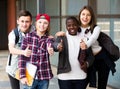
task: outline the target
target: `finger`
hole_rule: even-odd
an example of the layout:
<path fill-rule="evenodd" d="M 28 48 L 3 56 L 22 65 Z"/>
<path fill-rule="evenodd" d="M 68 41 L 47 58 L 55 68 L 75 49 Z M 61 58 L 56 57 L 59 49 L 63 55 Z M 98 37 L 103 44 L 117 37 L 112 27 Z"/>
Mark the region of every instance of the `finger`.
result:
<path fill-rule="evenodd" d="M 47 37 L 51 38 L 55 38 L 51 35 Z"/>
<path fill-rule="evenodd" d="M 29 49 L 29 43 L 26 48 L 27 49 Z"/>
<path fill-rule="evenodd" d="M 80 43 L 84 42 L 84 40 L 82 38 Z"/>
<path fill-rule="evenodd" d="M 62 38 L 60 42 L 63 43 L 63 42 Z"/>
<path fill-rule="evenodd" d="M 47 43 L 47 48 L 51 48 L 51 43 Z"/>

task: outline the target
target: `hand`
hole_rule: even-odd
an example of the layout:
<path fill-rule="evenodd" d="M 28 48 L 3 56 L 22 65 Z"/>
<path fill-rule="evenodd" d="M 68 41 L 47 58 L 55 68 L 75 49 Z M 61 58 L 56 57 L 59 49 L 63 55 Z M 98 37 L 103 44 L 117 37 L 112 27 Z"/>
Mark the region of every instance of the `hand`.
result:
<path fill-rule="evenodd" d="M 20 80 L 22 84 L 28 84 L 28 81 L 26 77 L 24 78 L 23 78 Z"/>
<path fill-rule="evenodd" d="M 85 62 L 82 62 L 80 66 L 82 70 L 86 73 L 87 73 L 87 62 L 83 61 Z"/>
<path fill-rule="evenodd" d="M 52 47 L 51 48 L 51 43 L 49 44 L 47 44 L 47 49 L 50 56 L 52 56 L 54 53 L 54 51 Z"/>
<path fill-rule="evenodd" d="M 29 44 L 25 50 L 24 49 L 23 55 L 27 57 L 30 57 L 32 51 L 30 50 L 29 49 Z"/>
<path fill-rule="evenodd" d="M 65 36 L 65 32 L 61 31 L 60 31 L 56 33 L 55 36 Z"/>
<path fill-rule="evenodd" d="M 47 36 L 50 38 L 54 38 L 55 37 L 51 35 Z"/>
<path fill-rule="evenodd" d="M 61 41 L 57 46 L 58 51 L 61 52 L 63 49 L 63 40 L 61 40 Z"/>
<path fill-rule="evenodd" d="M 82 39 L 80 43 L 80 48 L 83 50 L 87 49 L 87 47 L 84 41 Z"/>

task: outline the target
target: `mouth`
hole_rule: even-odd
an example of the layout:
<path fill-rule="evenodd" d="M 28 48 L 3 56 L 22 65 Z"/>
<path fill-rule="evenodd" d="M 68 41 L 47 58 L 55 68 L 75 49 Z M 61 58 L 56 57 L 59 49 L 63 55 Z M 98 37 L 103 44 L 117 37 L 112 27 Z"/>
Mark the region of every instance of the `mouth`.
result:
<path fill-rule="evenodd" d="M 85 21 L 85 23 L 89 21 L 85 20 L 83 20 L 84 23 Z"/>
<path fill-rule="evenodd" d="M 70 30 L 71 32 L 75 32 L 75 30 Z"/>

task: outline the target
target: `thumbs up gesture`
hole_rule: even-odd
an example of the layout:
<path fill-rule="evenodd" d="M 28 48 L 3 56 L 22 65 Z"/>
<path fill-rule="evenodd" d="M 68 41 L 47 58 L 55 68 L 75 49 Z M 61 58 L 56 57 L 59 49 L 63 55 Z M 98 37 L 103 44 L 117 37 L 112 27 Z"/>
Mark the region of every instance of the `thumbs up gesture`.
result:
<path fill-rule="evenodd" d="M 29 45 L 27 45 L 26 49 L 24 51 L 24 56 L 29 57 L 30 57 L 32 51 L 30 50 L 29 49 Z"/>
<path fill-rule="evenodd" d="M 59 51 L 60 53 L 63 49 L 63 42 L 62 38 L 60 42 L 57 46 L 57 48 Z"/>
<path fill-rule="evenodd" d="M 87 47 L 84 41 L 81 39 L 80 46 L 81 49 L 84 50 L 87 48 Z"/>
<path fill-rule="evenodd" d="M 47 49 L 50 56 L 52 56 L 54 53 L 54 51 L 52 47 L 51 48 L 51 43 L 47 43 Z"/>

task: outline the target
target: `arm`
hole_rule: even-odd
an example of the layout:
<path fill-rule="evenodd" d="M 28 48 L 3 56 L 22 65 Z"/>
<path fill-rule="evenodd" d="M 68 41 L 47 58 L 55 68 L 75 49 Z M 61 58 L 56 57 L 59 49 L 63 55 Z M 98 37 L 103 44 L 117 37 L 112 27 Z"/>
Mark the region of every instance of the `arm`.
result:
<path fill-rule="evenodd" d="M 87 72 L 87 64 L 88 64 L 86 60 L 86 55 L 87 57 L 86 52 L 86 47 L 87 49 L 85 42 L 82 40 L 81 39 L 80 46 L 80 50 L 78 58 L 80 64 L 80 68 L 85 72 Z"/>
<path fill-rule="evenodd" d="M 49 41 L 47 43 L 47 50 L 50 56 L 51 56 L 55 53 L 54 52 L 52 45 L 54 41 L 54 38 L 50 38 L 49 36 Z"/>
<path fill-rule="evenodd" d="M 98 38 L 100 33 L 100 27 L 98 26 L 96 26 L 93 31 L 93 32 L 89 38 L 89 39 L 86 43 L 88 49 L 93 43 L 95 43 L 95 40 L 96 42 Z"/>
<path fill-rule="evenodd" d="M 26 77 L 26 63 L 29 59 L 31 57 L 25 57 L 24 55 L 20 55 L 19 57 L 19 61 L 18 65 L 20 72 L 20 79 L 21 83 L 26 84 L 28 84 L 28 81 Z M 21 49 L 24 50 L 25 50 L 26 46 L 27 48 L 28 40 L 27 42 L 27 38 L 26 36 L 23 40 L 23 41 L 21 45 Z"/>
<path fill-rule="evenodd" d="M 80 47 L 81 48 L 79 56 L 79 60 L 81 69 L 85 72 L 87 72 L 87 68 L 91 66 L 93 63 L 95 58 L 94 57 L 91 47 L 87 49 L 86 50 L 86 46 L 85 42 L 82 41 Z"/>
<path fill-rule="evenodd" d="M 66 35 L 65 32 L 61 31 L 60 31 L 55 34 L 56 38 L 58 36 L 65 36 Z"/>
<path fill-rule="evenodd" d="M 85 63 L 84 62 L 86 61 L 86 48 L 87 48 L 85 43 L 82 39 L 80 43 L 80 47 L 79 60 L 81 65 Z"/>
<path fill-rule="evenodd" d="M 13 30 L 12 33 L 11 31 L 8 37 L 8 47 L 11 54 L 20 55 L 30 56 L 31 52 L 32 51 L 27 48 L 25 50 L 21 50 L 21 49 L 15 47 L 15 35 Z"/>

